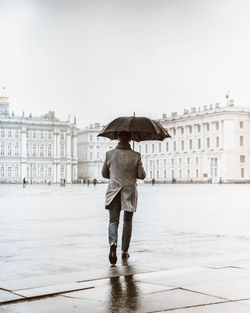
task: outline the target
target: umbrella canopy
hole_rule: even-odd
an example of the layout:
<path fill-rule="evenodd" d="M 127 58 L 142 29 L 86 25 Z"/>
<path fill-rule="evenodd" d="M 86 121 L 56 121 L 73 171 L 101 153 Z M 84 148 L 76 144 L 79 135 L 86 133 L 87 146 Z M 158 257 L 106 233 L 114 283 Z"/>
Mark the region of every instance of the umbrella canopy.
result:
<path fill-rule="evenodd" d="M 151 140 L 159 140 L 161 141 L 167 138 L 171 137 L 165 128 L 158 122 L 149 118 L 143 117 L 139 117 L 132 116 L 128 117 L 119 117 L 114 120 L 104 127 L 98 136 L 106 137 L 112 140 L 118 139 L 119 132 L 131 132 L 131 139 L 138 142 L 142 141 Z"/>

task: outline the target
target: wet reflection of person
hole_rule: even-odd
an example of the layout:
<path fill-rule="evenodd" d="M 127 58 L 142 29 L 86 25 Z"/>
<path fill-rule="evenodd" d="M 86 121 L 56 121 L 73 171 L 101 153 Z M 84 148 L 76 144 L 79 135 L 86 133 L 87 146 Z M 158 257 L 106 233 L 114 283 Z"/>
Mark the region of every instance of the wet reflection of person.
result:
<path fill-rule="evenodd" d="M 120 276 L 116 277 L 111 277 L 110 280 L 111 289 L 110 290 L 109 312 L 119 312 L 120 309 L 124 310 L 125 313 L 127 309 L 128 311 L 129 312 L 135 312 L 138 308 L 138 299 L 139 293 L 138 288 L 135 283 L 133 279 L 133 275 L 126 275 L 128 276 L 124 276 L 124 282 L 122 285 Z"/>

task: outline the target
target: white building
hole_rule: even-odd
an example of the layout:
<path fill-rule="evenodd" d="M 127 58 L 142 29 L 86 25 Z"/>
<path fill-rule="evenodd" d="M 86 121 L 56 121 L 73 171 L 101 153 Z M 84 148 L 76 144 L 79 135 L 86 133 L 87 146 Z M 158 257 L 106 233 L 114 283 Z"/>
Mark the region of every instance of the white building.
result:
<path fill-rule="evenodd" d="M 165 113 L 159 121 L 168 130 L 172 137 L 167 139 L 162 142 L 158 141 L 148 141 L 135 143 L 135 150 L 140 152 L 142 156 L 142 160 L 147 174 L 146 180 L 150 181 L 154 179 L 159 182 L 170 182 L 174 181 L 181 182 L 220 182 L 250 182 L 250 107 L 243 108 L 235 106 L 233 100 L 230 100 L 227 106 L 222 107 L 218 104 L 203 107 L 203 109 L 199 108 L 192 108 L 179 115 L 175 112 L 168 116 Z M 91 179 L 95 178 L 102 179 L 100 171 L 102 166 L 106 151 L 112 149 L 116 144 L 108 139 L 95 137 L 101 128 L 98 123 L 79 132 L 78 140 L 79 178 L 87 178 Z"/>
<path fill-rule="evenodd" d="M 233 100 L 230 100 L 227 106 L 221 108 L 218 103 L 213 106 L 204 106 L 202 110 L 199 108 L 191 108 L 191 110 L 184 110 L 183 114 L 179 115 L 175 112 L 168 117 L 165 113 L 160 121 L 164 127 L 167 128 L 172 137 L 161 142 L 142 142 L 136 144 L 136 150 L 141 152 L 143 161 L 147 175 L 147 180 L 155 180 L 161 182 L 169 182 L 173 181 L 182 182 L 220 182 L 250 182 L 250 107 L 243 108 L 234 106 Z"/>
<path fill-rule="evenodd" d="M 101 137 L 97 137 L 98 133 L 101 131 L 104 126 L 101 126 L 98 122 L 93 125 L 92 123 L 89 127 L 85 127 L 85 129 L 79 130 L 77 138 L 78 164 L 78 179 L 85 180 L 85 181 L 90 180 L 96 179 L 99 181 L 105 181 L 101 175 L 101 171 L 102 167 L 105 157 L 107 151 L 113 149 L 117 145 L 117 141 L 113 141 L 107 138 Z"/>
<path fill-rule="evenodd" d="M 25 116 L 23 112 L 22 116 L 17 116 L 9 113 L 9 102 L 4 88 L 0 97 L 0 182 L 13 183 L 21 182 L 24 176 L 28 182 L 37 183 L 49 182 L 56 183 L 60 182 L 60 179 L 64 179 L 69 183 L 77 180 L 77 131 L 76 124 L 69 121 L 61 121 L 55 117 L 55 112 L 49 112 L 41 117 Z"/>

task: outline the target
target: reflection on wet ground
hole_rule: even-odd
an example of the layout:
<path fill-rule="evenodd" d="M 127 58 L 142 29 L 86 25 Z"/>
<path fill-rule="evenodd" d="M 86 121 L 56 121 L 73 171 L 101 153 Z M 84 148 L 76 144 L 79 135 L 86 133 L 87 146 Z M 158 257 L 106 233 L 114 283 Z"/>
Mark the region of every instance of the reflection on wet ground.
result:
<path fill-rule="evenodd" d="M 75 272 L 87 270 L 92 271 L 109 267 L 108 255 L 109 249 L 107 237 L 108 214 L 104 207 L 104 198 L 107 185 L 88 186 L 84 185 L 67 185 L 64 189 L 56 185 L 47 186 L 43 185 L 29 185 L 24 189 L 18 185 L 1 185 L 0 192 L 1 203 L 0 208 L 0 274 L 1 280 L 17 279 L 31 276 L 41 276 Z M 250 212 L 248 205 L 249 195 L 249 185 L 169 185 L 138 185 L 139 199 L 137 212 L 134 216 L 132 238 L 130 252 L 130 258 L 134 265 L 147 264 L 153 254 L 155 261 L 150 265 L 162 268 L 199 264 L 199 259 L 231 254 L 243 253 L 249 250 L 250 240 L 250 230 L 249 226 Z"/>

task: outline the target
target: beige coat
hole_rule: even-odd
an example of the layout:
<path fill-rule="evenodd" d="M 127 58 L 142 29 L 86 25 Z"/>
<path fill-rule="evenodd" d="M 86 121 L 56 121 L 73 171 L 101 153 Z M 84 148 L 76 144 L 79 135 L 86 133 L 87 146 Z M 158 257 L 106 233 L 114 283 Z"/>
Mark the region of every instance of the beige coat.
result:
<path fill-rule="evenodd" d="M 107 209 L 109 205 L 120 190 L 121 192 L 121 209 L 127 211 L 132 212 L 136 212 L 138 194 L 136 184 L 136 179 L 144 179 L 146 176 L 142 163 L 140 153 L 131 150 L 115 148 L 116 149 L 111 150 L 106 153 L 106 158 L 104 162 L 102 170 L 102 174 L 104 178 L 110 179 L 106 194 L 106 198 L 105 205 Z"/>

